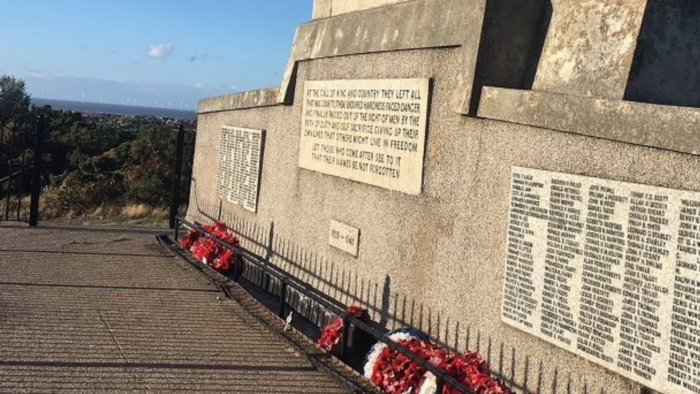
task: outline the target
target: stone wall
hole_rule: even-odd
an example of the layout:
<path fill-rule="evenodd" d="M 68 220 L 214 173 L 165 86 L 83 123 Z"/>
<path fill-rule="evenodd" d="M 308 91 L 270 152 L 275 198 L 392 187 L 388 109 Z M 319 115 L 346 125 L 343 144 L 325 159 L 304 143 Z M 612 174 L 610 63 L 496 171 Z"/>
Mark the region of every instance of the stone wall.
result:
<path fill-rule="evenodd" d="M 643 386 L 501 322 L 501 311 L 508 233 L 511 168 L 523 167 L 689 191 L 700 191 L 700 139 L 698 135 L 699 109 L 649 104 L 658 102 L 695 106 L 688 89 L 671 99 L 667 90 L 657 86 L 663 70 L 691 70 L 691 64 L 665 65 L 647 56 L 663 39 L 651 37 L 645 29 L 671 22 L 657 15 L 663 2 L 597 0 L 586 2 L 589 11 L 583 14 L 571 0 L 518 2 L 522 7 L 476 1 L 424 0 L 311 22 L 300 27 L 282 88 L 202 100 L 200 107 L 191 203 L 188 216 L 196 221 L 225 220 L 244 236 L 244 245 L 263 255 L 342 302 L 366 305 L 375 319 L 390 328 L 408 325 L 419 327 L 444 344 L 462 351 L 466 346 L 487 356 L 492 366 L 518 393 L 639 393 Z M 299 149 L 306 81 L 430 78 L 431 90 L 422 194 L 410 195 L 299 168 Z M 257 214 L 219 199 L 216 190 L 221 127 L 225 125 L 266 131 Z M 329 227 L 332 219 L 360 229 L 359 254 L 356 258 L 329 245 Z M 695 59 L 689 44 L 679 53 L 676 59 Z M 408 15 L 416 15 L 404 29 L 394 28 Z M 670 78 L 678 85 L 685 77 L 683 73 Z M 433 31 L 415 27 L 438 26 L 433 21 L 444 21 Z M 607 65 L 603 68 L 595 63 L 603 57 Z M 673 29 L 669 34 L 691 39 Z M 695 29 L 690 20 L 682 29 Z M 674 9 L 663 11 L 682 18 Z M 317 8 L 329 2 L 316 1 Z"/>

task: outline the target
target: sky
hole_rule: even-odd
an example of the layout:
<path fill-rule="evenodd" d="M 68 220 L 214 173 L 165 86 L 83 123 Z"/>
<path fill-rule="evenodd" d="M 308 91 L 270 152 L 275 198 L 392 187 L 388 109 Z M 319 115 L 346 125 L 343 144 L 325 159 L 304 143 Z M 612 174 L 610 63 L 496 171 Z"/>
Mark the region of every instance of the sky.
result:
<path fill-rule="evenodd" d="M 275 86 L 279 86 L 288 58 L 296 27 L 311 19 L 313 0 L 32 0 L 0 0 L 0 75 L 10 75 L 24 79 L 31 97 L 80 101 L 97 102 L 157 107 L 193 109 L 200 98 Z"/>

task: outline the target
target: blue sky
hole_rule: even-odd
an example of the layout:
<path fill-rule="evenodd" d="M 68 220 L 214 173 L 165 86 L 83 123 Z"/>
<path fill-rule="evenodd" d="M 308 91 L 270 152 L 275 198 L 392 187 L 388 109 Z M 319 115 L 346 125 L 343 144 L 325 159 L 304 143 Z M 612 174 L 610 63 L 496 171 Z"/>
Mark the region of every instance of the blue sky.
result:
<path fill-rule="evenodd" d="M 25 80 L 30 94 L 35 97 L 76 100 L 82 100 L 83 92 L 87 92 L 87 101 L 148 106 L 192 108 L 200 98 L 229 93 L 279 85 L 288 57 L 296 27 L 311 19 L 312 0 L 0 0 L 0 74 L 14 75 Z"/>

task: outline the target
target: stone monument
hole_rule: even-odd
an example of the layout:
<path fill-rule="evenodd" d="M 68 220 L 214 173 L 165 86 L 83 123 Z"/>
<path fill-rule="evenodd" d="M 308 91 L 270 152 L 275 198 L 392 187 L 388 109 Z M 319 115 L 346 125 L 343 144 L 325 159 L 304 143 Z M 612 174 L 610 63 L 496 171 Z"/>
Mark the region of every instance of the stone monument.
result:
<path fill-rule="evenodd" d="M 375 320 L 389 328 L 411 325 L 456 350 L 474 349 L 487 356 L 493 370 L 518 393 L 629 393 L 700 394 L 700 101 L 693 87 L 700 86 L 696 65 L 700 58 L 700 8 L 693 1 L 629 0 L 412 0 L 315 0 L 313 19 L 298 28 L 280 87 L 201 100 L 189 218 L 197 221 L 225 220 L 241 234 L 243 246 L 269 256 L 269 260 L 343 302 L 366 305 Z M 298 309 L 311 320 L 319 311 Z"/>

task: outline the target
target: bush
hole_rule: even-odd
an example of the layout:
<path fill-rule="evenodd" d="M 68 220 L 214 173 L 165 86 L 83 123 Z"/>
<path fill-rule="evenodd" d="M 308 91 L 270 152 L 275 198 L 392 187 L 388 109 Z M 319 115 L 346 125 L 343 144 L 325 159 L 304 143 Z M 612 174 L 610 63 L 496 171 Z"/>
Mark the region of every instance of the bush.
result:
<path fill-rule="evenodd" d="M 87 174 L 77 171 L 71 173 L 62 181 L 60 185 L 49 188 L 46 192 L 46 202 L 47 208 L 55 211 L 72 212 L 78 214 L 82 214 L 95 209 L 96 207 L 107 204 L 116 205 L 123 203 L 124 188 L 119 176 L 110 176 L 102 174 L 97 175 Z"/>

